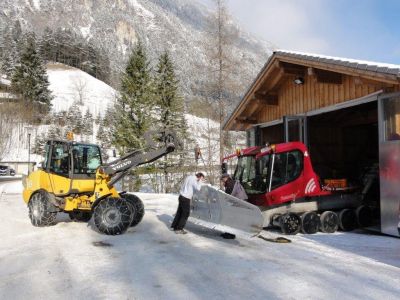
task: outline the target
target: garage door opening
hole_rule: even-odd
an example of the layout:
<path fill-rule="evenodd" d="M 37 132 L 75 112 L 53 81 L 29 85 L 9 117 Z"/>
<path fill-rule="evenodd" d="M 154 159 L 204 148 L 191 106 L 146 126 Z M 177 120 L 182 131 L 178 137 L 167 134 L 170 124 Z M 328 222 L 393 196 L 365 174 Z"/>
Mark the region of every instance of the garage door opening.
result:
<path fill-rule="evenodd" d="M 364 193 L 365 201 L 375 212 L 376 220 L 375 224 L 379 225 L 380 198 L 379 181 L 379 139 L 378 116 L 378 101 L 374 101 L 319 114 L 307 116 L 307 128 L 308 146 L 314 169 L 324 185 L 324 179 L 346 179 L 347 185 L 351 191 L 358 190 L 360 194 Z M 284 142 L 285 138 L 284 124 L 282 123 L 260 129 L 262 146 L 267 142 L 271 144 Z M 364 186 L 368 188 L 363 191 Z"/>
<path fill-rule="evenodd" d="M 309 147 L 313 163 L 315 169 L 322 178 L 347 178 L 351 181 L 357 181 L 364 172 L 366 168 L 370 168 L 378 165 L 379 159 L 378 111 L 377 110 L 377 102 L 372 102 L 366 104 L 331 112 L 313 116 L 308 118 Z"/>
<path fill-rule="evenodd" d="M 359 105 L 352 107 L 308 117 L 309 148 L 315 172 L 320 176 L 322 183 L 326 179 L 346 179 L 348 187 L 359 188 L 361 193 L 365 192 L 365 200 L 368 204 L 376 213 L 376 224 L 379 225 L 379 200 L 380 196 L 379 187 L 379 140 L 378 117 L 378 103 L 376 101 Z"/>

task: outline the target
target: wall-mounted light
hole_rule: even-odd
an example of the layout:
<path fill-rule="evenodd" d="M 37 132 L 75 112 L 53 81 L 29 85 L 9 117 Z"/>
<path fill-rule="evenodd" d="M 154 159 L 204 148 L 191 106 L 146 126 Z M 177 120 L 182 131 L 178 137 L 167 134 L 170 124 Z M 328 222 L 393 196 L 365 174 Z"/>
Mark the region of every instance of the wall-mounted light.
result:
<path fill-rule="evenodd" d="M 305 84 L 304 83 L 304 78 L 302 77 L 296 77 L 293 82 L 297 85 Z"/>

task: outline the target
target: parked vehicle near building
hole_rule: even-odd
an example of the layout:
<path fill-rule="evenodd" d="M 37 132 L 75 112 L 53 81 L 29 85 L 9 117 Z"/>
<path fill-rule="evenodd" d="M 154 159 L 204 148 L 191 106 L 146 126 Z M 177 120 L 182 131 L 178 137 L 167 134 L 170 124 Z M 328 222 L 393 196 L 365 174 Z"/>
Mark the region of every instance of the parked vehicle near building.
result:
<path fill-rule="evenodd" d="M 0 176 L 15 176 L 16 173 L 15 170 L 8 166 L 4 165 L 0 165 Z"/>

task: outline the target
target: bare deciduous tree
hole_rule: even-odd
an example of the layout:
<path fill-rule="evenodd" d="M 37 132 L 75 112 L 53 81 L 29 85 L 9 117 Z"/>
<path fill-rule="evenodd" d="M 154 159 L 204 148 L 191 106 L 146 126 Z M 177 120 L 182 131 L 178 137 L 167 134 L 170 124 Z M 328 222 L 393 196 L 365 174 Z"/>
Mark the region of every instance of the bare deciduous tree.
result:
<path fill-rule="evenodd" d="M 227 139 L 222 129 L 230 104 L 235 101 L 229 101 L 237 92 L 237 87 L 232 77 L 238 64 L 238 60 L 233 53 L 235 42 L 239 36 L 237 28 L 233 25 L 224 0 L 214 0 L 216 9 L 215 13 L 209 18 L 208 31 L 208 36 L 206 46 L 206 50 L 210 65 L 209 71 L 211 80 L 208 89 L 208 97 L 216 101 L 219 116 L 218 117 L 220 125 L 219 135 L 220 145 L 219 149 L 220 159 L 225 155 L 224 150 Z"/>
<path fill-rule="evenodd" d="M 87 80 L 81 75 L 78 76 L 73 78 L 72 83 L 73 81 L 73 86 L 76 92 L 76 101 L 79 105 L 83 105 L 85 100 L 87 96 Z"/>
<path fill-rule="evenodd" d="M 15 119 L 15 112 L 13 108 L 14 105 L 12 103 L 4 102 L 5 103 L 0 103 L 0 160 L 2 159 L 9 150 L 11 143 L 11 137 L 14 125 L 16 120 Z"/>

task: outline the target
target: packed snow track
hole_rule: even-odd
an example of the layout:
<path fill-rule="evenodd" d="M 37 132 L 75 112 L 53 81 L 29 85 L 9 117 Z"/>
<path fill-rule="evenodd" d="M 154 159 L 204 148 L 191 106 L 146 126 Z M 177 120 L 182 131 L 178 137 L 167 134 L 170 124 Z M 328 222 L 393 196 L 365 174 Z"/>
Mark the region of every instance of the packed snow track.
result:
<path fill-rule="evenodd" d="M 293 243 L 281 244 L 268 242 L 258 238 L 238 238 L 234 240 L 225 240 L 220 237 L 220 233 L 189 223 L 187 227 L 189 234 L 178 235 L 168 229 L 177 205 L 177 197 L 173 195 L 140 194 L 146 208 L 144 219 L 137 227 L 131 228 L 121 236 L 107 236 L 96 232 L 93 224 L 72 222 L 67 215 L 60 215 L 56 226 L 41 228 L 33 227 L 28 217 L 28 210 L 21 198 L 21 181 L 0 182 L 0 299 L 310 299 L 396 299 L 400 293 L 400 239 L 373 234 L 363 231 L 344 233 L 289 236 Z M 277 237 L 275 233 L 263 231 L 265 237 Z"/>

